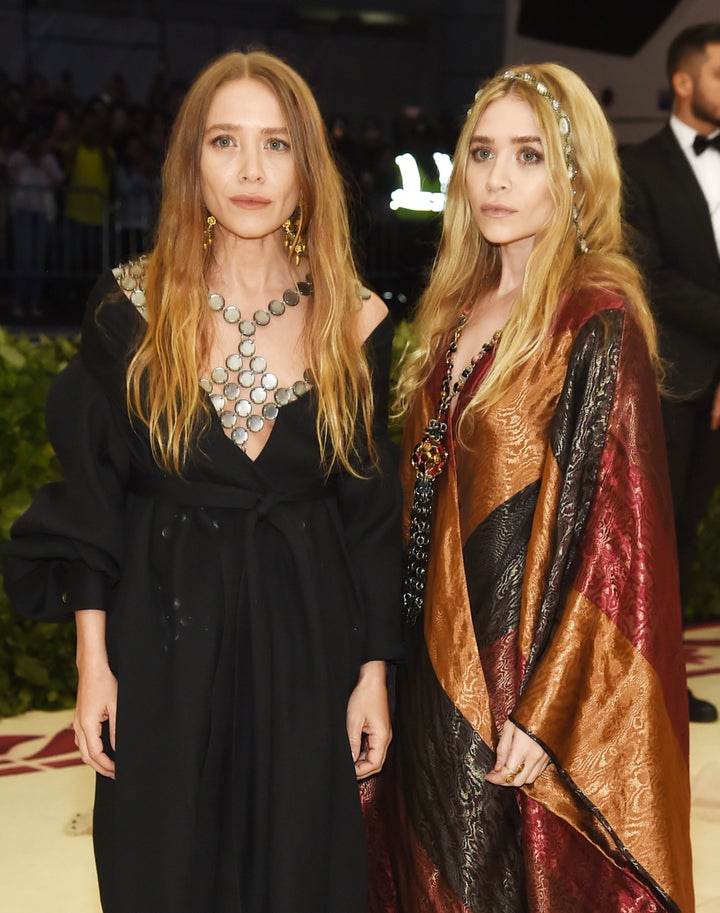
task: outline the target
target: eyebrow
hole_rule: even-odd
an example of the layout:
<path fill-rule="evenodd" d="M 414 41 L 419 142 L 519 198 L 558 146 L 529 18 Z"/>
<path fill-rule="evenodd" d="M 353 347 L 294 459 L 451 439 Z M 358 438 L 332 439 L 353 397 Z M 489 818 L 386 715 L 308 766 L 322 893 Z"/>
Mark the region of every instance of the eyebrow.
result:
<path fill-rule="evenodd" d="M 231 132 L 243 129 L 243 125 L 236 123 L 221 123 L 211 125 L 206 128 L 205 132 L 224 131 Z M 282 126 L 280 127 L 265 127 L 260 130 L 262 135 L 270 135 L 285 134 L 289 135 L 288 127 Z"/>
<path fill-rule="evenodd" d="M 511 143 L 519 145 L 530 143 L 537 143 L 542 144 L 542 140 L 539 136 L 527 135 L 511 137 Z M 475 135 L 471 138 L 471 142 L 481 142 L 490 144 L 496 141 L 491 137 L 480 135 Z"/>

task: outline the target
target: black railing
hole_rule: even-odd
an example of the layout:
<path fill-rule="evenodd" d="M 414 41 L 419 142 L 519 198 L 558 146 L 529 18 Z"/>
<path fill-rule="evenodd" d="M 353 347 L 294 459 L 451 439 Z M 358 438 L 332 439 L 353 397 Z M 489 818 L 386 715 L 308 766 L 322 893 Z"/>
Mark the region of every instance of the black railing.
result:
<path fill-rule="evenodd" d="M 0 243 L 0 323 L 6 327 L 47 326 L 76 326 L 80 323 L 88 292 L 102 270 L 151 249 L 158 202 L 155 193 L 146 190 L 124 193 L 111 200 L 96 188 L 74 186 L 53 190 L 43 186 L 0 186 L 0 218 L 4 218 L 4 244 Z M 400 223 L 388 209 L 387 213 L 368 206 L 354 231 L 361 271 L 366 282 L 382 295 L 396 317 L 404 316 L 417 296 L 434 249 L 436 226 Z"/>
<path fill-rule="evenodd" d="M 3 186 L 4 244 L 0 254 L 0 311 L 2 323 L 11 325 L 32 322 L 75 324 L 79 322 L 87 293 L 102 269 L 147 250 L 150 244 L 157 202 L 151 191 L 133 192 L 111 200 L 97 188 L 73 186 L 55 190 L 43 186 L 10 184 Z"/>

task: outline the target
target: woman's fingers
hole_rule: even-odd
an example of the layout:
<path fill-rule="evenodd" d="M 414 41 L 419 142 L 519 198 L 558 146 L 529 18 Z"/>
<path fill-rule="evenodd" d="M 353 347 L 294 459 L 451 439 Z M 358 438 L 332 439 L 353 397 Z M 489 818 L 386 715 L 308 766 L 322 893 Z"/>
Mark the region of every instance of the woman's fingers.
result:
<path fill-rule="evenodd" d="M 487 780 L 494 784 L 508 787 L 513 786 L 517 787 L 533 783 L 545 769 L 550 761 L 549 757 L 542 747 L 508 719 L 503 727 L 498 745 L 495 767 L 485 776 Z"/>
<path fill-rule="evenodd" d="M 114 779 L 115 775 L 115 763 L 104 750 L 101 736 L 102 720 L 93 721 L 76 719 L 74 723 L 75 741 L 80 753 L 83 762 L 102 775 Z"/>
<path fill-rule="evenodd" d="M 84 763 L 103 776 L 115 778 L 115 762 L 106 752 L 102 736 L 104 723 L 108 728 L 108 739 L 111 749 L 115 751 L 117 696 L 117 682 L 110 669 L 104 664 L 99 667 L 92 667 L 80 673 L 73 727 L 75 732 L 77 745 Z"/>
<path fill-rule="evenodd" d="M 496 762 L 494 770 L 499 772 L 506 768 L 511 768 L 511 762 L 510 756 L 513 746 L 514 735 L 516 728 L 509 719 L 504 724 L 501 733 L 496 752 Z"/>
<path fill-rule="evenodd" d="M 363 666 L 358 682 L 349 699 L 346 717 L 347 732 L 357 778 L 362 779 L 379 772 L 383 765 L 392 736 L 386 686 L 386 669 L 384 663 L 371 662 Z"/>
<path fill-rule="evenodd" d="M 366 741 L 366 746 L 355 763 L 356 776 L 359 780 L 377 773 L 382 769 L 390 742 L 390 738 L 381 737 L 376 734 L 368 734 Z"/>

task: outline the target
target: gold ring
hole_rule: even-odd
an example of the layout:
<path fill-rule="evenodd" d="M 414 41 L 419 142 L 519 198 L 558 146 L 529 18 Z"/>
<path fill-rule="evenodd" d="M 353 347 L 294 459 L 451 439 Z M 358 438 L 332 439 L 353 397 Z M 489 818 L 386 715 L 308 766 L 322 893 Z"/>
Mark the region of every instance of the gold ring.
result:
<path fill-rule="evenodd" d="M 516 775 L 520 773 L 524 770 L 525 766 L 525 762 L 523 760 L 514 772 L 515 776 Z"/>
<path fill-rule="evenodd" d="M 505 778 L 505 783 L 508 784 L 512 784 L 515 778 L 515 773 L 509 773 Z"/>

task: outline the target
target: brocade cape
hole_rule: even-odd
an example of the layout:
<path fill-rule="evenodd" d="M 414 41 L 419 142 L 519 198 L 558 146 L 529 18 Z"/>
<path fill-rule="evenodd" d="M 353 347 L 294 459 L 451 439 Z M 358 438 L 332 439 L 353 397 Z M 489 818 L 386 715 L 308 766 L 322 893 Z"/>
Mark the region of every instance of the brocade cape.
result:
<path fill-rule="evenodd" d="M 377 809 L 368 803 L 368 825 L 375 842 L 372 913 L 468 913 L 666 911 L 694 910 L 689 829 L 688 715 L 673 523 L 656 381 L 641 332 L 621 300 L 600 292 L 585 292 L 567 299 L 539 353 L 519 370 L 511 387 L 499 402 L 476 420 L 464 447 L 454 443 L 448 468 L 437 481 L 424 615 L 408 633 L 408 660 L 398 679 L 394 762 L 377 784 Z M 532 786 L 510 789 L 485 782 L 502 725 L 508 716 L 546 750 L 553 762 Z M 437 406 L 437 376 L 418 397 L 405 425 L 402 461 L 407 518 L 414 480 L 409 454 Z"/>

